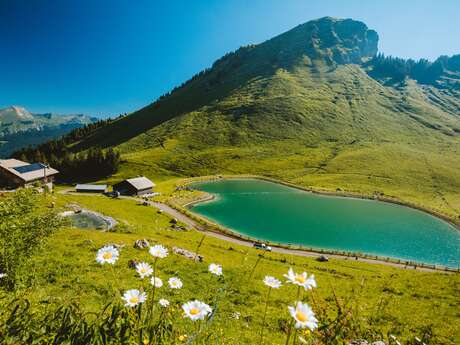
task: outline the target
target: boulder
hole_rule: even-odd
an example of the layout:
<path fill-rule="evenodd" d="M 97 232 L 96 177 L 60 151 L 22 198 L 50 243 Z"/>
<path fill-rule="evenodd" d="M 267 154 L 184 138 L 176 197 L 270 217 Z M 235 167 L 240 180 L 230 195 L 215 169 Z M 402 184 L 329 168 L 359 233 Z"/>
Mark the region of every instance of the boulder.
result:
<path fill-rule="evenodd" d="M 135 269 L 137 264 L 139 263 L 136 260 L 132 259 L 130 261 L 129 259 L 128 266 L 130 268 Z"/>
<path fill-rule="evenodd" d="M 177 247 L 173 247 L 172 249 L 175 254 L 181 255 L 187 258 L 195 261 L 202 262 L 204 258 L 203 256 L 187 250 L 182 248 Z"/>
<path fill-rule="evenodd" d="M 145 239 L 135 240 L 133 247 L 137 249 L 149 248 L 148 247 L 150 246 L 149 242 Z"/>
<path fill-rule="evenodd" d="M 369 345 L 369 344 L 366 340 L 362 339 L 355 339 L 357 340 L 353 340 L 348 344 L 351 345 Z"/>

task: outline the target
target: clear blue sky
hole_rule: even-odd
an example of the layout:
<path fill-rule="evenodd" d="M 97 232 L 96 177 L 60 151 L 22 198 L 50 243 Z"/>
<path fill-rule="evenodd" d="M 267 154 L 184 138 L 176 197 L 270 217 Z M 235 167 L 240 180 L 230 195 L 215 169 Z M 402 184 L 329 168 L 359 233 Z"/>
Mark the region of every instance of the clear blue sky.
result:
<path fill-rule="evenodd" d="M 106 116 L 133 111 L 151 102 L 159 96 L 206 67 L 222 55 L 243 45 L 259 43 L 306 21 L 324 16 L 347 17 L 361 20 L 380 34 L 380 50 L 386 54 L 402 57 L 434 59 L 441 54 L 451 55 L 460 53 L 460 0 L 223 0 L 186 0 L 182 1 L 124 0 L 0 0 L 0 108 L 10 105 L 22 105 L 34 112 L 84 113 L 99 116 Z"/>

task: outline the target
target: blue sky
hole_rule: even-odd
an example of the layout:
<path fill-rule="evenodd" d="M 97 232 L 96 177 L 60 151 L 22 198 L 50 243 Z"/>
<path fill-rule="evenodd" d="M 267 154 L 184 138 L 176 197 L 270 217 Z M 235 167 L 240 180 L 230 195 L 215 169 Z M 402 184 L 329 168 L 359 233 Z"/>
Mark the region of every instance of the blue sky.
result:
<path fill-rule="evenodd" d="M 386 54 L 402 57 L 435 59 L 439 55 L 460 54 L 460 27 L 459 22 L 460 0 L 368 0 L 200 0 L 190 1 L 118 0 L 0 0 L 0 108 L 14 104 L 24 106 L 34 112 L 84 113 L 97 116 L 108 116 L 133 111 L 151 102 L 159 96 L 206 67 L 222 55 L 243 45 L 259 43 L 306 21 L 324 16 L 347 17 L 361 20 L 380 34 L 380 50 Z"/>

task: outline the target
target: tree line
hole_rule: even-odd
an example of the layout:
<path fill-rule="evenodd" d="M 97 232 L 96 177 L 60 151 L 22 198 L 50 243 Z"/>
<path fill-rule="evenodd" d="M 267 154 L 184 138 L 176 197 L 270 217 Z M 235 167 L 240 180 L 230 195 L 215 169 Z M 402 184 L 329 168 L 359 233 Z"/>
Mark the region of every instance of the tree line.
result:
<path fill-rule="evenodd" d="M 118 171 L 121 159 L 119 153 L 111 149 L 104 150 L 98 147 L 92 148 L 84 152 L 74 153 L 69 149 L 70 145 L 90 135 L 100 128 L 107 125 L 116 120 L 112 119 L 98 121 L 73 130 L 60 138 L 46 142 L 35 147 L 30 147 L 19 150 L 13 153 L 12 157 L 28 162 L 39 162 L 46 163 L 59 171 L 58 179 L 65 182 L 82 181 L 92 179 L 96 179 L 108 176 Z"/>
<path fill-rule="evenodd" d="M 436 82 L 445 70 L 456 71 L 460 71 L 460 55 L 455 55 L 449 58 L 448 56 L 441 56 L 433 62 L 423 59 L 416 61 L 412 59 L 406 59 L 389 56 L 386 56 L 382 53 L 375 56 L 369 63 L 372 68 L 371 75 L 378 78 L 383 78 L 387 77 L 392 79 L 395 81 L 402 81 L 407 77 L 411 78 L 423 84 L 436 84 Z"/>

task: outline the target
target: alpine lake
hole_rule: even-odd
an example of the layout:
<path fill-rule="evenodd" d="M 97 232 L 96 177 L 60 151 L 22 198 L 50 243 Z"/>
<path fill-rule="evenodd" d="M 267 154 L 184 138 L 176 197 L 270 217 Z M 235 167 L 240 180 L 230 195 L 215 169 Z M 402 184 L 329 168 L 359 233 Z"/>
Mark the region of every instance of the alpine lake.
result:
<path fill-rule="evenodd" d="M 301 245 L 306 248 L 324 249 L 332 251 L 336 250 L 373 255 L 423 263 L 440 265 L 455 268 L 460 267 L 460 231 L 446 221 L 421 211 L 409 207 L 380 201 L 348 197 L 328 196 L 304 191 L 276 183 L 254 179 L 223 179 L 217 181 L 194 183 L 193 188 L 212 194 L 215 199 L 188 206 L 191 211 L 239 234 L 263 241 L 275 243 Z"/>

